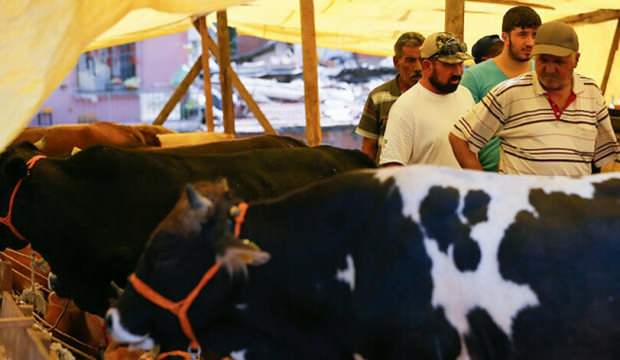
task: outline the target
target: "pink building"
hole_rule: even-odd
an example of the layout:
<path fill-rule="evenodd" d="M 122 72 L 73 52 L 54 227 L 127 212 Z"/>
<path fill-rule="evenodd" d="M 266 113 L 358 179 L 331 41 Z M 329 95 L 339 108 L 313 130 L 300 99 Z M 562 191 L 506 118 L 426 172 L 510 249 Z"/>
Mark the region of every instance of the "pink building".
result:
<path fill-rule="evenodd" d="M 107 120 L 123 123 L 135 123 L 153 120 L 174 88 L 174 79 L 182 77 L 184 65 L 190 60 L 190 49 L 187 31 L 130 44 L 92 51 L 83 54 L 74 70 L 66 77 L 58 88 L 44 103 L 38 115 L 34 117 L 31 126 L 85 122 L 97 120 Z"/>

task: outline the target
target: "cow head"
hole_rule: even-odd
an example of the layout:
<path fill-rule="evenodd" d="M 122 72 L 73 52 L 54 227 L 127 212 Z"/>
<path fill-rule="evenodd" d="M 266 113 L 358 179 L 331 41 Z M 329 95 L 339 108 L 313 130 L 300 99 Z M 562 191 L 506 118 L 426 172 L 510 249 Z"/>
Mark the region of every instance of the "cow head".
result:
<path fill-rule="evenodd" d="M 26 176 L 28 172 L 27 161 L 34 156 L 40 154 L 46 143 L 46 139 L 45 137 L 34 144 L 27 142 L 23 142 L 10 147 L 0 154 L 0 180 L 4 191 L 5 186 L 11 187 L 20 179 Z"/>
<path fill-rule="evenodd" d="M 230 215 L 233 203 L 228 194 L 225 182 L 196 184 L 195 187 L 188 185 L 170 214 L 163 220 L 154 232 L 136 268 L 135 275 L 141 282 L 162 296 L 174 302 L 183 300 L 194 290 L 205 274 L 216 265 L 223 270 L 218 270 L 192 303 L 187 312 L 188 319 L 196 335 L 205 333 L 211 325 L 234 307 L 231 299 L 234 295 L 237 282 L 245 278 L 237 274 L 246 272 L 246 265 L 263 264 L 270 256 L 248 242 L 237 239 L 232 235 L 232 223 Z M 137 284 L 130 281 L 118 303 L 118 308 L 110 309 L 106 317 L 106 323 L 113 337 L 120 342 L 130 343 L 137 347 L 148 348 L 156 341 L 165 349 L 184 349 L 190 343 L 180 326 L 178 316 L 146 299 Z"/>
<path fill-rule="evenodd" d="M 45 140 L 44 138 L 35 144 L 24 142 L 18 144 L 10 147 L 0 154 L 0 216 L 6 217 L 9 214 L 10 200 L 13 193 L 19 180 L 25 178 L 29 173 L 27 162 L 36 155 L 40 155 L 40 147 L 44 146 Z M 5 223 L 0 226 L 0 249 L 7 247 L 18 249 L 22 248 L 28 244 L 27 242 L 19 239 L 9 229 Z"/>

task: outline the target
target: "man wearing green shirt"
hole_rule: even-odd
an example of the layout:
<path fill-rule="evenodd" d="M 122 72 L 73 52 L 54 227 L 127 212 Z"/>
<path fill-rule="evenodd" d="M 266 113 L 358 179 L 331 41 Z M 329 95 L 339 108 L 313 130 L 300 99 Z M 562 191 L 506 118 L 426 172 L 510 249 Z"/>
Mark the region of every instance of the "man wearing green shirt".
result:
<path fill-rule="evenodd" d="M 532 9 L 526 6 L 517 6 L 508 10 L 503 17 L 501 37 L 504 42 L 503 51 L 497 56 L 476 65 L 467 70 L 462 77 L 461 84 L 470 90 L 476 103 L 480 101 L 488 92 L 501 82 L 530 71 L 532 67 L 530 61 L 532 57 L 532 50 L 537 30 L 541 23 L 539 15 Z M 495 137 L 478 153 L 479 161 L 485 171 L 497 171 L 500 155 L 500 139 Z"/>

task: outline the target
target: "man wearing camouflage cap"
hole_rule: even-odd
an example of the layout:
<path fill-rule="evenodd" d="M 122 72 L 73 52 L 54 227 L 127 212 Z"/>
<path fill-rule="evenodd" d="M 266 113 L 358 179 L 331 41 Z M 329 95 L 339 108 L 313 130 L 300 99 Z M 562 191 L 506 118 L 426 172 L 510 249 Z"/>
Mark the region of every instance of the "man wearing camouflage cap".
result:
<path fill-rule="evenodd" d="M 455 167 L 459 167 L 448 141 L 448 135 L 458 117 L 474 104 L 473 98 L 467 89 L 459 85 L 463 70 L 463 61 L 471 58 L 466 52 L 466 46 L 450 33 L 441 32 L 432 34 L 425 40 L 421 48 L 422 68 L 422 79 L 397 99 L 389 114 L 379 165 L 403 165 L 421 163 Z"/>
<path fill-rule="evenodd" d="M 591 174 L 591 164 L 600 167 L 615 159 L 620 150 L 613 131 L 605 100 L 595 82 L 574 72 L 580 56 L 577 34 L 571 26 L 560 22 L 550 22 L 539 26 L 532 53 L 535 57 L 535 70 L 501 83 L 490 92 L 458 122 L 450 135 L 450 140 L 456 156 L 463 168 L 482 169 L 476 154 L 493 136 L 498 136 L 501 140 L 499 173 L 519 174 L 580 176 Z"/>

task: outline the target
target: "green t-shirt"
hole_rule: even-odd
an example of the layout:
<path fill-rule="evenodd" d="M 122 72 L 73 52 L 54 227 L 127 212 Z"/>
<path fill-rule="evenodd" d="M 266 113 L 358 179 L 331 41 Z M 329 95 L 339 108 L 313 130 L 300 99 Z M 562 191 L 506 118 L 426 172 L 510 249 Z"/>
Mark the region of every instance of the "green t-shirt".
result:
<path fill-rule="evenodd" d="M 470 68 L 464 73 L 460 84 L 469 89 L 476 103 L 477 103 L 492 89 L 499 83 L 509 78 L 500 70 L 491 58 Z M 500 157 L 500 141 L 498 137 L 493 137 L 478 153 L 479 160 L 482 166 L 485 171 L 497 171 Z"/>

